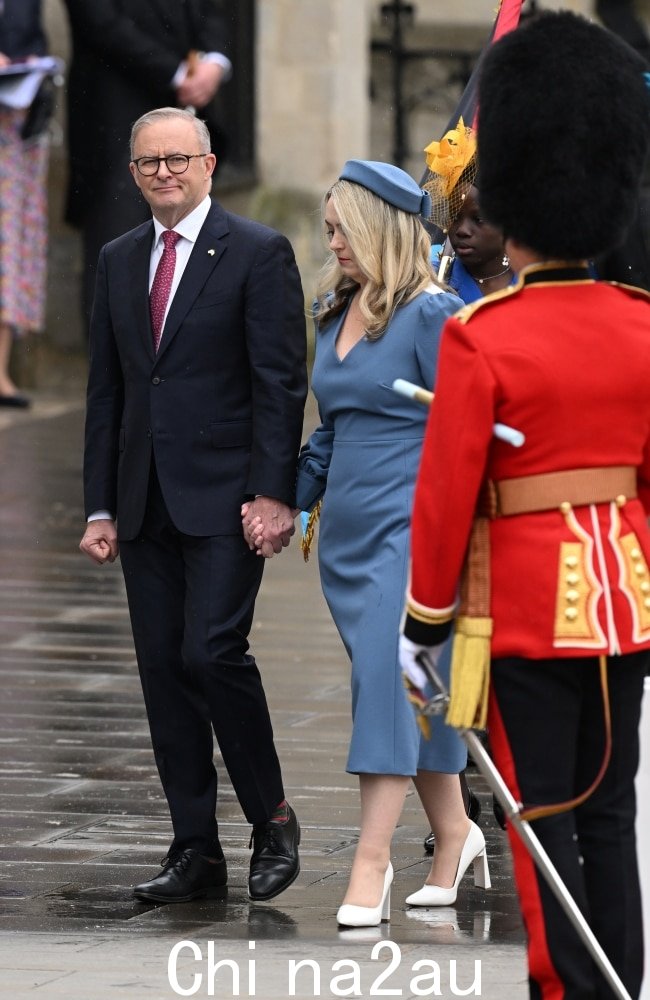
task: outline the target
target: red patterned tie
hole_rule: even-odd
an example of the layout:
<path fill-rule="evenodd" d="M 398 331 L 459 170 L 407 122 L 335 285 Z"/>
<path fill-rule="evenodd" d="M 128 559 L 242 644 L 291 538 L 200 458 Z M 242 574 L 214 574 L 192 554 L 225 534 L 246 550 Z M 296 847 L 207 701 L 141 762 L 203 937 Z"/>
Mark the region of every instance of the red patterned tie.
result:
<path fill-rule="evenodd" d="M 164 242 L 164 249 L 156 270 L 150 293 L 150 311 L 152 327 L 154 351 L 158 351 L 166 309 L 174 275 L 176 260 L 176 251 L 175 246 L 181 235 L 173 230 L 164 230 L 161 235 Z"/>

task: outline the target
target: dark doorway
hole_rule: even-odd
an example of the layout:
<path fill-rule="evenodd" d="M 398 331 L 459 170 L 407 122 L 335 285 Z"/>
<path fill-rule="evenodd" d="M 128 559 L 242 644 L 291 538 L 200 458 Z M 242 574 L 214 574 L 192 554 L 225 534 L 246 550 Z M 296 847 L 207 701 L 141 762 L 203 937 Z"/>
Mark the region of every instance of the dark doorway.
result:
<path fill-rule="evenodd" d="M 223 125 L 228 141 L 228 152 L 219 177 L 220 187 L 237 186 L 253 181 L 255 173 L 254 129 L 255 65 L 255 0 L 229 0 L 233 25 L 233 47 L 232 51 L 233 77 L 224 88 L 219 99 L 219 118 Z"/>

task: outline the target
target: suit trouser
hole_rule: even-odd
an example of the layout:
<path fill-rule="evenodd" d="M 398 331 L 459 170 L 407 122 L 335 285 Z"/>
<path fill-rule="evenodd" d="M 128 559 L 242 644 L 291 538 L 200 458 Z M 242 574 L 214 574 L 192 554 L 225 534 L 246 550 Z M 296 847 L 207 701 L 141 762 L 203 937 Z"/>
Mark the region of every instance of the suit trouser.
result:
<path fill-rule="evenodd" d="M 171 815 L 174 832 L 173 849 L 191 847 L 208 852 L 217 837 L 216 805 L 217 775 L 213 762 L 213 729 L 233 786 L 249 823 L 266 822 L 284 796 L 280 767 L 274 745 L 270 718 L 259 671 L 252 656 L 247 653 L 255 599 L 261 582 L 264 561 L 249 550 L 241 535 L 194 537 L 179 532 L 171 522 L 156 476 L 152 473 L 146 512 L 141 533 L 135 540 L 119 543 L 136 651 L 155 758 Z"/>
<path fill-rule="evenodd" d="M 639 994 L 643 973 L 643 930 L 635 836 L 636 803 L 634 781 L 639 759 L 639 721 L 644 679 L 650 655 L 645 651 L 608 659 L 609 696 L 612 722 L 612 754 L 606 773 L 593 794 L 576 809 L 532 822 L 533 828 L 572 896 L 586 915 L 593 932 L 633 998 Z M 495 762 L 515 798 L 530 806 L 564 802 L 578 796 L 591 785 L 602 763 L 605 746 L 604 716 L 597 658 L 528 661 L 516 658 L 493 660 L 489 720 L 490 743 Z M 509 827 L 518 892 L 527 933 L 530 994 L 533 1000 L 578 1000 L 612 998 L 612 993 L 515 832 Z"/>

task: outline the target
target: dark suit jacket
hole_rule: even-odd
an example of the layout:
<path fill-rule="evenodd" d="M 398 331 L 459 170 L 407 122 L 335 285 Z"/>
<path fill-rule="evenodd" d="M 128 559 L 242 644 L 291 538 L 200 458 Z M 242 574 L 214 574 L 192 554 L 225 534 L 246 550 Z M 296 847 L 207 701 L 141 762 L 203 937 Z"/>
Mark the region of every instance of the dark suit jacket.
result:
<path fill-rule="evenodd" d="M 175 93 L 170 85 L 178 66 L 190 50 L 228 52 L 228 19 L 222 15 L 220 0 L 66 0 L 72 38 L 72 58 L 68 82 L 68 141 L 70 168 L 66 220 L 79 226 L 102 185 L 111 185 L 114 171 L 119 171 L 123 184 L 130 189 L 131 181 L 125 169 L 131 124 L 143 114 L 156 107 L 175 105 Z M 219 155 L 221 139 L 209 104 L 199 115 L 207 120 L 211 131 L 213 151 Z"/>
<path fill-rule="evenodd" d="M 154 225 L 148 222 L 104 247 L 99 258 L 96 296 L 92 322 L 84 475 L 86 514 L 105 508 L 117 514 L 119 538 L 127 541 L 138 534 L 144 514 L 152 453 L 170 517 L 183 533 L 201 536 L 241 532 L 240 504 L 244 498 L 262 493 L 292 503 L 306 389 L 304 300 L 293 252 L 287 238 L 264 226 L 228 213 L 215 202 L 201 231 L 171 305 L 158 354 L 154 357 L 148 302 L 148 280 Z"/>

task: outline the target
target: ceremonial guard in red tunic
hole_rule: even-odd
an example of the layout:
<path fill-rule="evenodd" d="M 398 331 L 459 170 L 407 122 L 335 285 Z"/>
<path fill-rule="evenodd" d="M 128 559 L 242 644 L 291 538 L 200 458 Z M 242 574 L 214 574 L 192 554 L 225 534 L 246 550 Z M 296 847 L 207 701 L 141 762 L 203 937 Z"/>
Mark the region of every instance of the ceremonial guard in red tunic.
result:
<path fill-rule="evenodd" d="M 460 311 L 444 328 L 435 391 L 418 480 L 412 525 L 412 570 L 401 649 L 403 671 L 417 687 L 424 686 L 417 654 L 435 655 L 435 647 L 455 628 L 450 720 L 463 727 L 481 722 L 480 694 L 489 687 L 488 729 L 493 757 L 516 799 L 529 808 L 535 831 L 632 997 L 638 997 L 643 973 L 643 933 L 636 857 L 634 778 L 638 763 L 638 726 L 643 684 L 650 656 L 650 296 L 638 289 L 591 280 L 588 261 L 620 242 L 633 213 L 650 127 L 650 100 L 636 53 L 603 29 L 569 13 L 546 13 L 495 44 L 486 57 L 479 92 L 478 153 L 482 210 L 489 221 L 502 227 L 518 283 Z M 518 890 L 528 937 L 530 989 L 532 1000 L 585 1000 L 613 995 L 516 835 L 511 837 Z M 524 435 L 521 448 L 492 436 L 495 423 L 510 425 Z"/>

